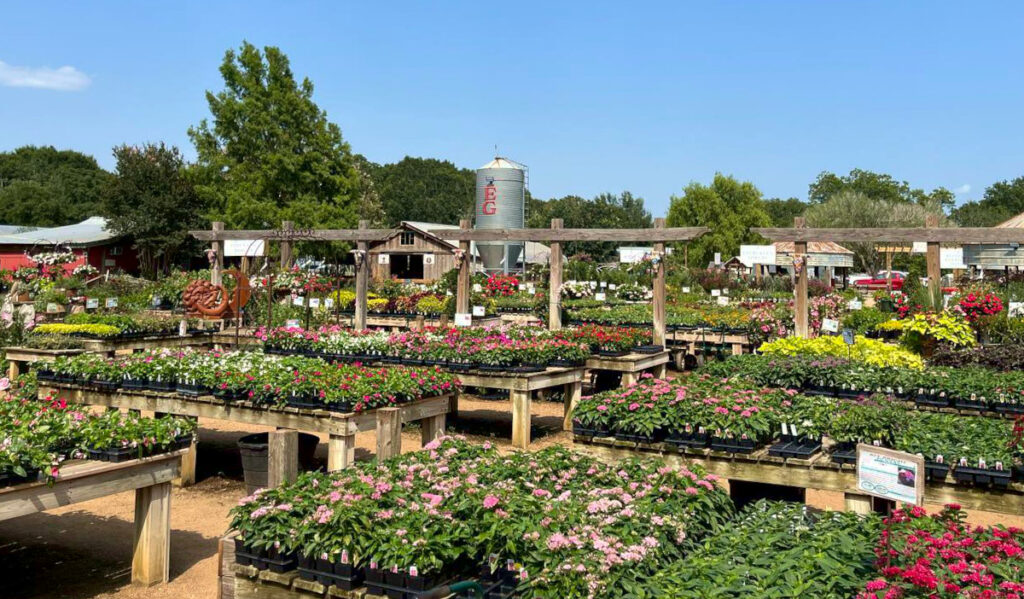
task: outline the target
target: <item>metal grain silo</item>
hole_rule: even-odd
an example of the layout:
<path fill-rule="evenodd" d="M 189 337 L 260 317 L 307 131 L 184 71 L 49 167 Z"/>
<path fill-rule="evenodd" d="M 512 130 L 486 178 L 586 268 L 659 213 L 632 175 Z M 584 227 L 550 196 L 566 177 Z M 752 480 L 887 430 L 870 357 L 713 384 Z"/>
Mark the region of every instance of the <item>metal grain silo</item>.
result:
<path fill-rule="evenodd" d="M 475 229 L 520 229 L 525 227 L 525 192 L 527 181 L 527 170 L 525 166 L 502 157 L 496 157 L 490 162 L 476 170 L 476 212 Z M 476 245 L 484 267 L 488 271 L 503 271 L 507 273 L 515 268 L 524 246 L 522 242 L 483 242 Z"/>

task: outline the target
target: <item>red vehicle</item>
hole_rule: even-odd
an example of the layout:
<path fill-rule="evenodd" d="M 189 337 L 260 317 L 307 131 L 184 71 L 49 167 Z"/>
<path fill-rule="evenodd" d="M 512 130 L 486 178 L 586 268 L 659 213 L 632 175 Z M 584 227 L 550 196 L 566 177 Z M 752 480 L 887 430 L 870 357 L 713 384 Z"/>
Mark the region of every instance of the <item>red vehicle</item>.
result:
<path fill-rule="evenodd" d="M 888 283 L 885 272 L 877 274 L 874 278 L 862 279 L 858 280 L 853 283 L 854 287 L 858 289 L 875 290 L 888 288 Z M 891 274 L 891 288 L 894 290 L 901 290 L 904 283 L 904 274 L 894 270 Z"/>

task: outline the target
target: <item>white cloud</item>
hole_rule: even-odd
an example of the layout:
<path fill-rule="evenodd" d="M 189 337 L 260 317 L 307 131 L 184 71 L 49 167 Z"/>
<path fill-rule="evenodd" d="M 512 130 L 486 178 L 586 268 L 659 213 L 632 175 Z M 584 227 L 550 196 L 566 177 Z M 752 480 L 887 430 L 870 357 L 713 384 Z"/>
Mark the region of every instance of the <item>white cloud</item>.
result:
<path fill-rule="evenodd" d="M 0 85 L 12 87 L 26 87 L 64 91 L 76 91 L 84 89 L 91 83 L 91 79 L 84 73 L 71 66 L 63 66 L 55 69 L 47 67 L 32 67 L 12 66 L 0 60 Z"/>
<path fill-rule="evenodd" d="M 971 191 L 971 184 L 963 184 L 953 190 L 955 194 L 965 194 Z"/>

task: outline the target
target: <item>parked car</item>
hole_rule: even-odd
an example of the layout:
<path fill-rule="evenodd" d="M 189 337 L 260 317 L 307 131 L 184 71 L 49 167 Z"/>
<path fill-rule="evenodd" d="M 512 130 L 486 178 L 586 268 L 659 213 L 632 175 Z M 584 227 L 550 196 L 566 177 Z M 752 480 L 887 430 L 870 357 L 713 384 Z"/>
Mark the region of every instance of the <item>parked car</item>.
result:
<path fill-rule="evenodd" d="M 874 290 L 887 288 L 888 283 L 886 270 L 878 273 L 874 277 L 864 278 L 859 278 L 853 281 L 853 285 L 859 289 Z M 891 271 L 891 279 L 892 289 L 897 290 L 902 289 L 907 273 L 902 271 Z"/>

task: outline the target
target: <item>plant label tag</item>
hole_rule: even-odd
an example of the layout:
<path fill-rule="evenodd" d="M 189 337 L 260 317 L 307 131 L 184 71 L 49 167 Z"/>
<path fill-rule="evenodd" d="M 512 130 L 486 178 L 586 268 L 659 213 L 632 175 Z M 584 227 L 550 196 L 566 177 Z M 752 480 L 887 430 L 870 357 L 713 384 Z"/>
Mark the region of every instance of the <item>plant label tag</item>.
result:
<path fill-rule="evenodd" d="M 152 305 L 154 308 L 158 308 L 160 306 L 162 302 L 162 298 L 159 296 L 154 296 L 152 299 Z"/>
<path fill-rule="evenodd" d="M 324 302 L 325 307 L 329 309 L 333 308 L 334 304 L 334 302 L 333 298 L 326 298 L 325 297 Z"/>
<path fill-rule="evenodd" d="M 472 315 L 468 313 L 457 313 L 455 316 L 455 325 L 459 327 L 467 327 L 471 326 L 472 322 Z"/>
<path fill-rule="evenodd" d="M 857 299 L 853 299 L 848 302 L 847 306 L 849 310 L 861 310 L 863 306 L 863 302 Z"/>
<path fill-rule="evenodd" d="M 789 433 L 789 428 L 787 423 L 783 422 L 782 425 L 782 434 L 784 435 L 788 435 Z"/>
<path fill-rule="evenodd" d="M 617 285 L 615 284 L 610 284 L 608 287 L 609 290 L 613 291 L 617 289 Z"/>
<path fill-rule="evenodd" d="M 606 293 L 604 292 L 599 292 L 595 294 L 595 299 L 598 301 L 605 301 L 606 299 Z"/>
<path fill-rule="evenodd" d="M 527 292 L 531 294 L 533 294 L 537 291 L 535 287 L 532 283 L 527 285 Z"/>
<path fill-rule="evenodd" d="M 861 492 L 878 497 L 921 506 L 924 500 L 925 465 L 923 457 L 916 455 L 861 443 L 857 447 L 857 487 Z"/>
<path fill-rule="evenodd" d="M 1024 302 L 1015 302 L 1011 301 L 1009 304 L 1009 311 L 1008 313 L 1010 317 L 1024 317 Z"/>
<path fill-rule="evenodd" d="M 691 288 L 689 286 L 686 286 L 682 287 L 682 292 L 685 293 L 689 293 L 691 292 Z"/>
<path fill-rule="evenodd" d="M 602 288 L 606 288 L 608 287 L 608 283 L 604 281 L 603 280 L 600 284 L 601 289 Z"/>
<path fill-rule="evenodd" d="M 300 328 L 300 323 L 298 319 L 287 319 L 285 325 L 288 328 Z"/>
<path fill-rule="evenodd" d="M 837 333 L 839 330 L 839 322 L 834 319 L 823 319 L 821 326 L 822 331 L 832 333 Z"/>
<path fill-rule="evenodd" d="M 378 257 L 378 264 L 383 265 L 388 265 L 390 262 L 390 258 L 388 254 L 379 254 Z"/>
<path fill-rule="evenodd" d="M 178 331 L 179 337 L 183 337 L 187 336 L 187 320 L 183 319 L 179 323 L 179 327 Z"/>
<path fill-rule="evenodd" d="M 855 341 L 855 332 L 851 329 L 843 329 L 843 339 L 845 344 L 850 346 L 854 345 Z"/>
<path fill-rule="evenodd" d="M 298 296 L 293 298 L 293 304 L 294 306 L 303 307 L 305 304 L 305 298 L 302 296 Z"/>
<path fill-rule="evenodd" d="M 720 296 L 718 297 L 717 298 L 717 305 L 722 306 L 727 306 L 729 303 L 729 297 Z"/>
<path fill-rule="evenodd" d="M 523 291 L 527 288 L 525 284 L 521 283 L 518 285 L 518 289 L 519 291 Z"/>
<path fill-rule="evenodd" d="M 714 297 L 719 297 L 723 294 L 722 293 L 720 289 L 712 289 L 711 292 L 711 296 Z"/>
<path fill-rule="evenodd" d="M 482 288 L 481 284 L 477 283 L 473 283 L 472 290 L 477 293 L 482 292 Z"/>
<path fill-rule="evenodd" d="M 472 307 L 472 317 L 485 317 L 486 313 L 485 307 L 477 305 Z"/>
<path fill-rule="evenodd" d="M 108 308 L 116 308 L 118 305 L 118 298 L 114 297 L 115 298 L 107 298 L 105 302 L 105 307 Z"/>
<path fill-rule="evenodd" d="M 321 303 L 320 298 L 310 298 L 309 301 L 309 307 L 312 308 L 319 308 Z"/>
<path fill-rule="evenodd" d="M 86 309 L 97 309 L 99 306 L 99 298 L 86 298 Z"/>
<path fill-rule="evenodd" d="M 57 313 L 59 310 L 58 304 L 51 302 L 46 305 L 46 312 L 49 313 Z"/>

